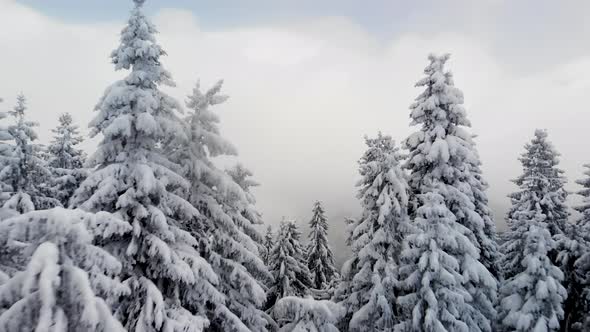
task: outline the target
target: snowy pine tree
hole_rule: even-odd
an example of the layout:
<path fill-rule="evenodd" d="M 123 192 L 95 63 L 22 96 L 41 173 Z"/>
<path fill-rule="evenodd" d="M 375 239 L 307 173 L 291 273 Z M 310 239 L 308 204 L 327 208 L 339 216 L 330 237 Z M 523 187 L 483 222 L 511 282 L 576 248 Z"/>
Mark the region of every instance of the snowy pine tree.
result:
<path fill-rule="evenodd" d="M 304 252 L 300 242 L 301 233 L 294 221 L 282 221 L 280 226 L 275 245 L 271 252 L 271 262 L 270 269 L 274 280 L 268 292 L 267 299 L 267 307 L 270 308 L 274 306 L 278 300 L 288 296 L 303 297 L 309 294 L 312 283 L 304 256 Z"/>
<path fill-rule="evenodd" d="M 15 272 L 10 280 L 0 286 L 0 330 L 8 332 L 25 331 L 124 331 L 123 327 L 112 315 L 111 306 L 120 296 L 128 293 L 129 289 L 120 282 L 117 277 L 121 270 L 121 263 L 107 252 L 91 243 L 115 235 L 122 235 L 131 231 L 131 226 L 103 212 L 94 215 L 77 210 L 66 210 L 61 207 L 49 210 L 29 212 L 0 222 L 0 246 L 6 249 L 10 248 L 12 254 L 9 258 L 2 255 L 5 251 L 0 252 L 0 261 L 13 263 L 15 268 L 22 271 Z"/>
<path fill-rule="evenodd" d="M 72 197 L 72 205 L 91 212 L 108 211 L 132 226 L 132 232 L 123 236 L 111 236 L 101 244 L 123 262 L 122 278 L 131 291 L 129 296 L 123 297 L 117 307 L 117 316 L 128 331 L 202 331 L 208 324 L 206 313 L 208 301 L 223 301 L 223 295 L 216 290 L 217 278 L 210 265 L 201 257 L 196 249 L 198 242 L 186 229 L 200 213 L 176 192 L 189 190 L 190 183 L 172 170 L 176 168 L 159 149 L 163 143 L 184 133 L 183 126 L 175 113 L 180 104 L 160 90 L 160 86 L 173 84 L 170 73 L 163 68 L 160 59 L 165 53 L 155 40 L 156 29 L 141 11 L 144 0 L 134 0 L 135 4 L 127 25 L 122 31 L 120 46 L 112 52 L 111 58 L 117 70 L 130 70 L 128 75 L 108 88 L 96 107 L 97 115 L 90 123 L 91 135 L 102 134 L 103 138 L 90 160 L 93 170 Z"/>
<path fill-rule="evenodd" d="M 565 316 L 561 323 L 561 331 L 585 331 L 590 329 L 590 295 L 590 164 L 585 165 L 584 178 L 575 182 L 584 188 L 577 193 L 582 197 L 582 201 L 580 205 L 574 207 L 581 215 L 579 219 L 573 224 L 566 224 L 566 234 L 556 236 L 557 241 L 558 261 L 565 276 L 564 281 L 568 296 L 564 304 L 564 310 Z"/>
<path fill-rule="evenodd" d="M 472 297 L 466 299 L 467 303 L 462 319 L 470 331 L 490 331 L 496 313 L 494 306 L 497 299 L 497 280 L 493 274 L 496 253 L 495 230 L 490 218 L 484 191 L 486 186 L 481 177 L 480 162 L 471 134 L 465 128 L 470 126 L 463 104 L 463 93 L 455 87 L 452 74 L 443 68 L 450 57 L 448 54 L 440 56 L 429 55 L 430 64 L 423 70 L 426 76 L 415 85 L 424 89 L 411 106 L 412 125 L 420 125 L 420 129 L 409 136 L 404 143 L 410 154 L 405 166 L 410 172 L 409 184 L 412 192 L 412 212 L 420 208 L 420 195 L 433 192 L 443 197 L 444 204 L 454 216 L 454 221 L 464 226 L 467 231 L 465 235 L 475 249 L 465 248 L 460 253 L 446 252 L 459 262 L 461 279 L 453 283 L 461 282 Z"/>
<path fill-rule="evenodd" d="M 270 265 L 270 258 L 272 249 L 274 245 L 275 239 L 275 235 L 274 237 L 272 226 L 269 225 L 266 230 L 266 232 L 264 238 L 264 249 L 265 249 L 264 253 L 263 260 L 267 267 Z"/>
<path fill-rule="evenodd" d="M 470 332 L 484 329 L 491 330 L 489 323 L 478 326 L 472 326 L 475 308 L 465 281 L 469 276 L 462 273 L 465 264 L 469 264 L 481 269 L 481 264 L 471 258 L 477 255 L 477 250 L 469 237 L 471 233 L 466 227 L 456 221 L 455 216 L 447 207 L 443 196 L 435 192 L 419 195 L 423 203 L 419 205 L 413 225 L 416 229 L 409 233 L 404 242 L 400 272 L 404 279 L 399 282 L 406 293 L 398 298 L 398 303 L 404 314 L 402 321 L 396 326 L 396 331 L 430 331 L 434 332 L 453 331 Z"/>
<path fill-rule="evenodd" d="M 528 225 L 519 221 L 516 215 L 533 207 L 531 201 L 539 199 L 542 211 L 545 216 L 544 220 L 552 237 L 564 234 L 568 215 L 567 207 L 565 203 L 567 196 L 564 186 L 566 181 L 563 175 L 563 170 L 558 168 L 559 160 L 559 154 L 547 139 L 548 135 L 545 130 L 536 130 L 532 142 L 525 144 L 525 151 L 519 159 L 523 168 L 523 174 L 513 181 L 521 189 L 510 195 L 512 205 L 508 215 L 507 220 L 510 230 L 506 235 L 506 240 L 502 248 L 503 255 L 501 263 L 505 279 L 509 279 L 524 270 L 521 263 L 523 259 L 523 240 L 522 233 L 526 231 Z M 555 248 L 552 248 L 549 254 L 554 264 L 557 262 Z"/>
<path fill-rule="evenodd" d="M 361 158 L 359 170 L 362 178 L 357 184 L 359 188 L 358 197 L 361 201 L 362 215 L 351 234 L 353 256 L 352 261 L 346 264 L 344 279 L 348 285 L 340 285 L 350 288 L 341 303 L 346 309 L 346 315 L 343 324 L 350 331 L 391 331 L 397 321 L 396 295 L 398 259 L 400 254 L 402 234 L 407 230 L 408 224 L 407 208 L 409 191 L 404 173 L 399 162 L 401 157 L 391 137 L 380 134 L 374 139 L 366 138 L 367 150 Z"/>
<path fill-rule="evenodd" d="M 199 82 L 188 97 L 185 121 L 186 138 L 179 140 L 172 140 L 166 144 L 171 159 L 183 167 L 181 172 L 191 183 L 186 199 L 200 211 L 201 215 L 189 230 L 200 242 L 201 255 L 210 263 L 220 280 L 219 289 L 225 297 L 225 301 L 209 301 L 212 308 L 208 313 L 211 323 L 210 330 L 265 331 L 268 320 L 266 314 L 261 310 L 265 300 L 265 282 L 273 278 L 260 257 L 262 238 L 253 226 L 262 222 L 254 207 L 254 199 L 248 189 L 255 183 L 248 179 L 250 172 L 243 168 L 233 170 L 227 173 L 217 168 L 212 159 L 224 155 L 230 156 L 238 154 L 235 147 L 220 135 L 218 125 L 219 117 L 208 108 L 223 102 L 229 97 L 219 94 L 223 82 L 219 81 L 205 93 L 201 92 Z"/>
<path fill-rule="evenodd" d="M 86 158 L 85 154 L 81 149 L 77 149 L 76 145 L 80 144 L 83 140 L 79 132 L 78 126 L 73 124 L 72 116 L 67 112 L 59 116 L 59 126 L 51 131 L 54 133 L 54 139 L 48 147 L 47 151 L 49 155 L 48 166 L 52 173 L 52 182 L 55 192 L 54 197 L 58 199 L 62 205 L 68 207 L 70 198 L 81 182 L 85 179 L 87 172 L 84 168 L 84 164 Z"/>
<path fill-rule="evenodd" d="M 11 156 L 13 149 L 11 143 L 13 139 L 9 132 L 8 126 L 0 123 L 0 170 L 3 170 L 6 166 L 10 164 L 12 160 Z M 12 192 L 11 184 L 12 180 L 10 177 L 4 177 L 0 175 L 0 204 L 6 201 L 10 196 Z M 8 113 L 0 110 L 0 120 L 8 117 Z M 4 101 L 0 98 L 0 104 Z"/>
<path fill-rule="evenodd" d="M 310 228 L 309 241 L 306 252 L 306 257 L 308 268 L 311 274 L 312 283 L 312 287 L 319 290 L 324 290 L 328 288 L 337 276 L 337 271 L 334 265 L 334 260 L 332 252 L 329 246 L 327 235 L 328 227 L 327 220 L 321 203 L 318 201 L 314 203 L 312 218 L 309 223 Z"/>
<path fill-rule="evenodd" d="M 505 236 L 506 240 L 502 246 L 503 256 L 501 264 L 505 278 L 500 290 L 500 310 L 499 320 L 506 330 L 528 331 L 537 328 L 552 331 L 559 329 L 559 321 L 563 316 L 563 303 L 566 297 L 566 292 L 562 285 L 564 275 L 557 266 L 556 247 L 555 238 L 564 234 L 568 213 L 565 205 L 566 193 L 563 187 L 565 180 L 562 175 L 563 171 L 557 168 L 558 162 L 558 154 L 547 140 L 547 133 L 543 130 L 536 130 L 532 142 L 525 145 L 525 152 L 520 158 L 523 168 L 523 174 L 514 181 L 521 190 L 511 195 L 512 206 L 508 216 L 509 230 Z"/>
<path fill-rule="evenodd" d="M 277 322 L 282 326 L 279 332 L 340 332 L 336 326 L 344 311 L 340 305 L 326 300 L 320 301 L 314 300 L 312 297 L 302 298 L 290 296 L 280 299 L 273 308 L 273 315 L 277 318 Z"/>
<path fill-rule="evenodd" d="M 568 315 L 568 323 L 566 327 L 572 326 L 580 331 L 590 330 L 590 291 L 590 164 L 586 164 L 584 174 L 586 177 L 575 182 L 584 188 L 577 193 L 582 197 L 582 203 L 574 208 L 582 214 L 570 232 L 570 238 L 574 239 L 578 244 L 579 249 L 575 251 L 573 265 L 573 271 L 572 276 L 568 281 L 573 284 L 570 288 L 571 294 L 568 293 L 568 299 L 571 298 L 574 303 L 566 308 Z"/>
<path fill-rule="evenodd" d="M 499 317 L 502 327 L 506 331 L 557 331 L 560 326 L 559 320 L 564 316 L 562 305 L 567 295 L 566 290 L 561 284 L 564 276 L 561 270 L 550 261 L 549 254 L 555 245 L 550 233 L 548 224 L 544 221 L 546 217 L 543 213 L 538 200 L 531 202 L 530 210 L 523 210 L 514 213 L 514 217 L 518 218 L 518 223 L 522 224 L 516 231 L 520 232 L 523 259 L 521 263 L 523 271 L 504 281 L 500 289 L 500 299 Z"/>
<path fill-rule="evenodd" d="M 27 107 L 25 98 L 22 94 L 17 97 L 17 105 L 9 113 L 15 120 L 14 124 L 8 126 L 8 131 L 14 143 L 9 152 L 6 161 L 0 174 L 0 180 L 5 183 L 9 184 L 11 191 L 8 198 L 4 203 L 4 207 L 12 209 L 19 213 L 23 213 L 35 210 L 45 209 L 61 205 L 58 200 L 50 196 L 48 185 L 51 174 L 44 162 L 39 156 L 41 148 L 38 144 L 34 143 L 37 137 L 34 127 L 38 125 L 36 122 L 26 120 L 26 113 Z"/>

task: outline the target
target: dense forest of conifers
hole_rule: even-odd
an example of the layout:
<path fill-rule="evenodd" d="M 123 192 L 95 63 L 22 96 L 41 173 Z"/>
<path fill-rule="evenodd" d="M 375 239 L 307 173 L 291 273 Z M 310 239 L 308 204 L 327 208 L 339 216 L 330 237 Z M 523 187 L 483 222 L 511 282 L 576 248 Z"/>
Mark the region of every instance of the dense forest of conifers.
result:
<path fill-rule="evenodd" d="M 173 331 L 395 331 L 404 332 L 485 331 L 590 331 L 590 165 L 579 183 L 583 204 L 573 207 L 581 213 L 574 221 L 566 204 L 565 178 L 546 130 L 537 130 L 520 157 L 523 173 L 514 180 L 519 190 L 510 196 L 512 205 L 507 217 L 509 228 L 499 239 L 488 203 L 486 183 L 460 89 L 454 86 L 452 73 L 444 68 L 450 55 L 432 55 L 417 86 L 423 90 L 410 107 L 411 126 L 416 130 L 398 146 L 388 134 L 365 138 L 367 148 L 359 160 L 358 198 L 363 209 L 359 217 L 347 219 L 347 239 L 352 256 L 337 270 L 328 240 L 328 223 L 321 202 L 314 203 L 307 242 L 294 221 L 284 220 L 277 230 L 265 227 L 250 188 L 257 185 L 248 169 L 240 164 L 224 170 L 215 163 L 215 157 L 237 154 L 236 148 L 219 133 L 219 117 L 210 109 L 228 99 L 221 92 L 222 80 L 208 90 L 196 85 L 184 106 L 160 89 L 174 83 L 161 61 L 165 52 L 155 39 L 156 28 L 142 12 L 144 0 L 134 0 L 135 6 L 111 56 L 115 69 L 127 72 L 127 76 L 107 87 L 95 110 L 91 135 L 102 139 L 89 156 L 77 146 L 84 140 L 70 114 L 61 115 L 52 141 L 46 147 L 38 142 L 34 122 L 28 118 L 26 97 L 19 95 L 15 106 L 1 115 L 0 145 L 0 331 Z"/>

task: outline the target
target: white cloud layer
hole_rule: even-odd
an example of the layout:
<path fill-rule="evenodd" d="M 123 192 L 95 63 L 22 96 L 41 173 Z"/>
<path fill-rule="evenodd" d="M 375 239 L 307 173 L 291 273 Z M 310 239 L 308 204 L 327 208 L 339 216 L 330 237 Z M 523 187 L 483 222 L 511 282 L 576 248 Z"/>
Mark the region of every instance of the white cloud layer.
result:
<path fill-rule="evenodd" d="M 239 148 L 241 161 L 254 171 L 256 178 L 262 185 L 256 192 L 260 208 L 267 222 L 275 223 L 283 216 L 296 217 L 306 223 L 313 200 L 322 199 L 330 216 L 335 237 L 341 237 L 342 216 L 355 216 L 359 208 L 355 196 L 356 162 L 364 149 L 363 134 L 374 135 L 380 130 L 393 136 L 398 142 L 409 134 L 408 106 L 419 91 L 412 86 L 421 76 L 429 51 L 453 53 L 451 65 L 457 86 L 464 91 L 468 113 L 477 139 L 486 177 L 491 185 L 489 192 L 498 223 L 501 227 L 508 202 L 506 195 L 516 188 L 508 181 L 520 173 L 518 157 L 535 128 L 548 128 L 551 139 L 562 154 L 562 165 L 570 179 L 570 185 L 581 176 L 582 163 L 590 162 L 588 150 L 590 117 L 586 97 L 590 91 L 590 55 L 581 55 L 533 74 L 514 73 L 497 59 L 489 44 L 468 32 L 463 34 L 433 27 L 433 33 L 403 34 L 391 40 L 381 40 L 346 18 L 322 18 L 211 31 L 203 30 L 191 12 L 170 9 L 161 11 L 153 18 L 160 30 L 159 41 L 170 55 L 162 61 L 176 79 L 177 87 L 168 92 L 182 100 L 199 77 L 206 87 L 219 78 L 225 78 L 224 91 L 232 98 L 217 109 L 222 119 L 222 132 Z M 41 123 L 41 140 L 48 141 L 59 112 L 71 112 L 83 128 L 93 116 L 93 107 L 106 87 L 123 74 L 113 72 L 108 56 L 118 42 L 118 33 L 125 22 L 97 24 L 72 24 L 50 18 L 10 0 L 0 0 L 0 95 L 6 99 L 0 108 L 9 108 L 18 92 L 24 92 L 29 98 L 30 116 Z"/>

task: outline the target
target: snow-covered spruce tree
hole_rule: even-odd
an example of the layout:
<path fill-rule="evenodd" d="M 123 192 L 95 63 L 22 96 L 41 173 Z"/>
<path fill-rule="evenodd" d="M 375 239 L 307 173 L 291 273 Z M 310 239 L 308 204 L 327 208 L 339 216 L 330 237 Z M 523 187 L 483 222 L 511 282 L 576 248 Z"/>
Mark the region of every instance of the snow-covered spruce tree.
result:
<path fill-rule="evenodd" d="M 273 308 L 273 315 L 277 318 L 277 322 L 282 326 L 279 332 L 340 332 L 336 326 L 344 312 L 344 308 L 333 302 L 325 300 L 319 301 L 309 297 L 303 298 L 290 296 L 280 299 Z"/>
<path fill-rule="evenodd" d="M 73 124 L 72 116 L 68 113 L 64 113 L 58 118 L 59 124 L 53 131 L 54 135 L 53 142 L 47 147 L 48 159 L 48 166 L 52 174 L 52 183 L 55 193 L 54 198 L 58 199 L 62 205 L 67 207 L 74 192 L 87 175 L 87 171 L 84 167 L 86 156 L 82 150 L 75 147 L 83 141 L 77 125 Z"/>
<path fill-rule="evenodd" d="M 9 184 L 11 192 L 8 199 L 4 203 L 4 207 L 12 209 L 20 213 L 50 208 L 61 205 L 58 200 L 49 196 L 48 184 L 51 174 L 45 163 L 39 156 L 40 150 L 40 146 L 34 142 L 38 137 L 33 127 L 39 125 L 35 122 L 26 120 L 25 115 L 27 109 L 25 97 L 22 94 L 17 97 L 17 105 L 9 113 L 15 120 L 14 124 L 8 126 L 8 132 L 14 142 L 5 164 L 3 168 L 0 172 L 0 179 L 5 183 Z"/>
<path fill-rule="evenodd" d="M 465 250 L 466 256 L 459 256 L 452 252 L 447 253 L 459 261 L 463 286 L 470 294 L 469 304 L 470 312 L 463 312 L 463 320 L 471 331 L 490 331 L 496 314 L 494 306 L 497 299 L 497 279 L 492 273 L 496 253 L 495 230 L 486 207 L 485 189 L 486 185 L 481 179 L 480 160 L 471 135 L 466 128 L 470 126 L 463 104 L 463 93 L 455 87 L 452 74 L 444 68 L 451 55 L 446 54 L 441 56 L 429 55 L 430 64 L 423 70 L 426 76 L 417 82 L 416 86 L 425 88 L 410 107 L 412 124 L 420 126 L 419 130 L 409 136 L 404 144 L 410 155 L 405 165 L 410 173 L 409 183 L 413 197 L 410 206 L 414 212 L 420 205 L 419 196 L 434 191 L 443 197 L 444 203 L 454 216 L 454 221 L 464 226 L 467 230 L 466 235 L 476 250 Z"/>
<path fill-rule="evenodd" d="M 288 296 L 304 297 L 310 293 L 309 289 L 312 284 L 309 271 L 305 262 L 304 251 L 300 242 L 301 233 L 294 221 L 282 221 L 277 236 L 276 243 L 271 252 L 271 262 L 270 269 L 274 280 L 268 292 L 267 299 L 267 307 L 272 308 L 278 300 Z"/>
<path fill-rule="evenodd" d="M 272 249 L 274 245 L 275 240 L 275 236 L 274 236 L 272 227 L 273 226 L 269 225 L 266 230 L 264 238 L 264 246 L 265 250 L 264 253 L 263 260 L 267 267 L 270 265 L 270 258 Z"/>
<path fill-rule="evenodd" d="M 583 198 L 581 204 L 574 207 L 580 214 L 580 218 L 573 224 L 565 224 L 566 228 L 566 234 L 556 236 L 558 255 L 558 262 L 562 271 L 564 272 L 564 284 L 568 295 L 563 307 L 565 315 L 560 325 L 560 331 L 583 331 L 590 330 L 590 317 L 587 312 L 590 312 L 590 164 L 585 165 L 584 178 L 575 182 L 584 188 L 577 193 Z"/>
<path fill-rule="evenodd" d="M 224 102 L 228 97 L 220 94 L 223 81 L 219 81 L 205 93 L 201 92 L 199 82 L 188 97 L 185 124 L 186 138 L 179 140 L 172 140 L 165 145 L 171 159 L 183 167 L 181 172 L 191 184 L 186 199 L 200 211 L 201 215 L 189 230 L 200 242 L 200 254 L 211 264 L 220 281 L 218 288 L 225 297 L 225 301 L 210 301 L 208 315 L 211 322 L 210 331 L 265 331 L 269 320 L 262 309 L 266 295 L 264 283 L 272 278 L 260 256 L 261 237 L 253 226 L 260 223 L 260 216 L 253 207 L 254 199 L 247 189 L 254 184 L 247 179 L 249 173 L 237 174 L 235 170 L 229 174 L 218 168 L 213 162 L 213 158 L 222 155 L 237 155 L 235 147 L 220 135 L 218 126 L 219 118 L 208 107 Z"/>
<path fill-rule="evenodd" d="M 0 222 L 0 246 L 12 248 L 17 255 L 9 257 L 13 262 L 23 264 L 10 280 L 0 286 L 0 330 L 8 332 L 25 331 L 125 331 L 123 327 L 112 315 L 110 303 L 130 291 L 117 277 L 121 270 L 121 263 L 106 251 L 93 245 L 92 241 L 129 233 L 132 227 L 104 212 L 92 214 L 77 210 L 66 210 L 60 207 L 48 210 L 29 212 Z M 7 258 L 0 256 L 0 260 Z"/>
<path fill-rule="evenodd" d="M 512 205 L 508 217 L 509 230 L 506 235 L 506 242 L 502 245 L 503 257 L 501 262 L 505 279 L 500 289 L 499 321 L 505 330 L 527 331 L 537 328 L 547 331 L 555 331 L 560 328 L 559 320 L 563 318 L 563 303 L 567 295 L 566 291 L 562 285 L 564 274 L 557 266 L 556 239 L 564 236 L 568 214 L 565 203 L 566 193 L 563 187 L 565 180 L 561 170 L 557 168 L 558 162 L 558 154 L 547 139 L 547 132 L 543 130 L 536 130 L 532 142 L 525 145 L 525 152 L 520 158 L 523 168 L 523 174 L 514 181 L 521 190 L 511 195 Z"/>
<path fill-rule="evenodd" d="M 337 271 L 334 264 L 334 260 L 332 252 L 329 246 L 327 235 L 328 227 L 327 220 L 322 206 L 320 202 L 316 201 L 313 208 L 313 216 L 309 223 L 310 228 L 309 241 L 306 252 L 306 257 L 308 268 L 311 274 L 312 283 L 312 287 L 319 290 L 326 290 L 337 276 Z"/>
<path fill-rule="evenodd" d="M 2 170 L 12 161 L 11 156 L 13 149 L 11 143 L 13 139 L 9 132 L 9 127 L 5 124 L 3 122 L 0 126 L 0 170 Z M 12 179 L 0 176 L 0 205 L 4 202 L 11 196 L 12 190 L 10 183 L 12 182 Z M 0 110 L 0 120 L 8 117 L 8 113 Z M 0 103 L 2 103 L 4 99 L 0 98 Z"/>
<path fill-rule="evenodd" d="M 527 198 L 523 195 L 522 199 L 529 201 L 529 208 L 519 210 L 514 212 L 513 217 L 517 219 L 512 222 L 522 224 L 518 229 L 521 239 L 522 260 L 521 265 L 524 270 L 503 282 L 500 291 L 499 319 L 501 323 L 501 329 L 507 331 L 557 331 L 560 326 L 560 320 L 564 314 L 562 304 L 567 296 L 566 289 L 561 285 L 563 274 L 558 267 L 553 264 L 549 257 L 549 253 L 555 245 L 550 233 L 548 224 L 540 203 L 543 197 L 531 197 Z"/>
<path fill-rule="evenodd" d="M 564 234 L 567 220 L 569 214 L 565 203 L 567 195 L 564 185 L 566 181 L 563 175 L 563 170 L 558 168 L 559 160 L 559 154 L 547 139 L 548 135 L 545 130 L 536 130 L 532 142 L 525 144 L 525 151 L 519 159 L 523 168 L 523 173 L 513 181 L 520 189 L 510 195 L 512 205 L 507 218 L 507 222 L 510 228 L 506 235 L 506 240 L 502 247 L 503 256 L 500 263 L 506 280 L 511 278 L 524 270 L 522 265 L 524 240 L 523 234 L 529 225 L 519 221 L 515 215 L 536 207 L 530 203 L 538 200 L 542 212 L 545 216 L 544 221 L 552 237 Z M 555 265 L 557 261 L 555 248 L 552 248 L 549 253 L 551 259 Z"/>
<path fill-rule="evenodd" d="M 477 249 L 469 237 L 471 233 L 465 226 L 457 222 L 455 216 L 447 207 L 443 196 L 434 190 L 418 196 L 422 202 L 417 209 L 412 231 L 406 236 L 401 259 L 400 274 L 405 278 L 399 281 L 406 293 L 398 298 L 398 303 L 404 314 L 403 319 L 396 327 L 395 331 L 477 331 L 490 328 L 488 322 L 479 327 L 469 326 L 473 321 L 474 313 L 473 300 L 464 282 L 469 276 L 462 274 L 463 264 L 476 264 L 471 257 L 477 256 Z M 478 268 L 483 268 L 480 264 Z"/>
<path fill-rule="evenodd" d="M 409 191 L 404 173 L 399 162 L 401 157 L 391 137 L 380 134 L 374 139 L 366 138 L 367 150 L 359 161 L 361 180 L 356 184 L 359 188 L 358 198 L 361 200 L 362 214 L 351 236 L 354 261 L 346 264 L 345 277 L 350 289 L 340 303 L 346 308 L 346 315 L 342 327 L 350 331 L 391 331 L 398 320 L 396 304 L 397 271 L 401 246 L 402 234 L 407 230 L 408 224 L 407 208 Z"/>
<path fill-rule="evenodd" d="M 103 138 L 89 162 L 94 169 L 76 191 L 71 200 L 72 206 L 91 212 L 103 211 L 110 212 L 132 226 L 132 233 L 121 236 L 112 236 L 99 243 L 120 259 L 123 265 L 122 278 L 131 291 L 129 296 L 122 297 L 115 308 L 117 316 L 126 329 L 136 331 L 201 331 L 209 324 L 205 314 L 207 301 L 223 301 L 223 296 L 216 290 L 217 276 L 195 248 L 199 242 L 185 229 L 199 214 L 196 208 L 174 192 L 188 191 L 190 183 L 171 169 L 175 167 L 160 150 L 163 141 L 184 134 L 182 123 L 175 114 L 180 105 L 160 90 L 159 86 L 173 84 L 170 73 L 163 68 L 160 59 L 165 53 L 155 40 L 156 28 L 142 13 L 143 0 L 134 0 L 135 4 L 127 25 L 122 31 L 120 46 L 110 54 L 115 68 L 131 70 L 126 77 L 108 87 L 96 107 L 97 114 L 90 124 L 91 136 L 102 134 Z"/>

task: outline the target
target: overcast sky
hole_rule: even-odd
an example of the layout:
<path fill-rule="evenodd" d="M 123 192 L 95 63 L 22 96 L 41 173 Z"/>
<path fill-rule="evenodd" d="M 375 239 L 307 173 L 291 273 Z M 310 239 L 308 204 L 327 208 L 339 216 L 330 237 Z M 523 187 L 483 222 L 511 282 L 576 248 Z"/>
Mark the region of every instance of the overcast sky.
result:
<path fill-rule="evenodd" d="M 297 0 L 147 0 L 146 10 L 161 31 L 157 38 L 169 55 L 162 61 L 174 76 L 178 87 L 166 91 L 183 101 L 199 77 L 205 87 L 225 78 L 224 92 L 232 98 L 215 109 L 222 119 L 221 132 L 238 146 L 241 161 L 254 172 L 261 185 L 255 192 L 266 222 L 277 223 L 283 215 L 307 222 L 314 199 L 324 201 L 331 225 L 332 240 L 341 241 L 343 216 L 356 216 L 359 208 L 356 198 L 357 161 L 364 149 L 363 134 L 374 135 L 380 130 L 393 136 L 398 142 L 410 134 L 408 106 L 421 91 L 413 87 L 422 74 L 428 52 L 453 54 L 449 67 L 455 74 L 455 84 L 464 91 L 467 109 L 477 140 L 486 179 L 490 184 L 489 195 L 500 229 L 509 203 L 506 195 L 516 188 L 509 182 L 521 172 L 517 158 L 536 128 L 547 128 L 551 139 L 562 154 L 562 166 L 570 180 L 567 189 L 578 190 L 572 181 L 580 177 L 583 163 L 590 162 L 590 112 L 587 101 L 590 90 L 590 20 L 585 19 L 590 9 L 589 1 L 521 1 L 487 0 L 481 1 Z M 69 111 L 84 129 L 93 115 L 93 108 L 106 87 L 120 77 L 109 62 L 108 54 L 115 46 L 133 1 L 111 0 L 0 0 L 0 94 L 5 100 L 0 109 L 9 108 L 21 90 L 29 99 L 30 117 L 41 122 L 40 140 L 47 141 L 60 113 Z M 87 141 L 84 146 L 91 151 L 95 142 Z"/>

